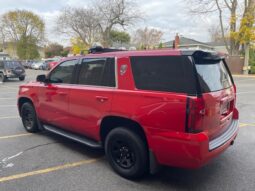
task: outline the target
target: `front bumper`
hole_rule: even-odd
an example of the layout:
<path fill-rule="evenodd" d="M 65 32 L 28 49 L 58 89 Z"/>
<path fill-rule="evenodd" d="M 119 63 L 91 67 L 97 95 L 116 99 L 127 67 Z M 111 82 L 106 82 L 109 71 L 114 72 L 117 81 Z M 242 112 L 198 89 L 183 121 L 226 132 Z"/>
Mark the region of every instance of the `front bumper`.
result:
<path fill-rule="evenodd" d="M 187 168 L 198 168 L 206 164 L 211 160 L 227 149 L 233 142 L 237 135 L 238 131 L 238 120 L 233 120 L 226 131 L 218 137 L 210 141 L 206 132 L 199 133 L 195 134 L 176 132 L 168 132 L 152 133 L 150 141 L 151 149 L 155 155 L 157 160 L 159 164 L 170 166 L 180 167 Z"/>

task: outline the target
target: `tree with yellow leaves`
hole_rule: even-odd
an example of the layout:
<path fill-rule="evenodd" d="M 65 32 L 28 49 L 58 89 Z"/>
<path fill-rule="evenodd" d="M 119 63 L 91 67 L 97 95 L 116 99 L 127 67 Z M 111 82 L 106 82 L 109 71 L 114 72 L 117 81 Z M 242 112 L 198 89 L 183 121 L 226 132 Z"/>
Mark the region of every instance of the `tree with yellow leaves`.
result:
<path fill-rule="evenodd" d="M 73 37 L 75 38 L 71 38 L 72 52 L 75 55 L 85 54 L 87 53 L 89 48 L 88 45 L 85 44 L 82 39 L 78 37 Z"/>
<path fill-rule="evenodd" d="M 204 14 L 213 14 L 218 13 L 219 18 L 219 22 L 221 37 L 225 44 L 227 50 L 230 55 L 240 55 L 240 47 L 248 43 L 254 39 L 254 24 L 255 4 L 255 0 L 191 0 L 192 5 L 191 8 L 191 12 L 199 15 Z M 229 18 L 229 24 L 225 23 L 224 20 L 225 16 Z"/>

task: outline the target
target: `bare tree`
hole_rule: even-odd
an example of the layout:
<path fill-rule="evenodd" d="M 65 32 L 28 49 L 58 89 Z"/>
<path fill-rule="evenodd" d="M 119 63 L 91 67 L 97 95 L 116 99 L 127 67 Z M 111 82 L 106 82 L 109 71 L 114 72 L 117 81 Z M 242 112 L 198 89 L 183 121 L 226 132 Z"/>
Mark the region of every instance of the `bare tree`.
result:
<path fill-rule="evenodd" d="M 141 18 L 141 14 L 137 7 L 136 3 L 130 0 L 98 0 L 96 3 L 96 10 L 97 10 L 100 17 L 100 19 L 99 24 L 102 36 L 103 44 L 103 45 L 108 46 L 110 43 L 110 32 L 112 31 L 113 27 L 120 26 L 124 28 L 129 25 L 132 25 L 137 19 Z"/>
<path fill-rule="evenodd" d="M 95 42 L 100 40 L 105 47 L 110 46 L 110 33 L 114 27 L 118 27 L 119 26 L 123 27 L 127 26 L 131 24 L 139 18 L 139 12 L 136 7 L 134 3 L 130 0 L 96 0 L 95 4 L 92 4 L 90 8 L 74 8 L 68 7 L 64 9 L 60 15 L 57 20 L 57 31 L 63 33 L 78 37 L 87 45 L 91 46 Z"/>
<path fill-rule="evenodd" d="M 136 46 L 142 47 L 146 49 L 150 49 L 156 47 L 154 46 L 158 46 L 162 38 L 163 34 L 163 32 L 159 30 L 155 29 L 154 28 L 150 29 L 147 27 L 143 29 L 138 29 L 135 33 L 135 34 L 133 38 L 134 43 L 138 45 Z"/>
<path fill-rule="evenodd" d="M 5 38 L 4 29 L 1 27 L 0 30 L 0 43 L 1 47 L 0 45 L 0 51 L 5 49 Z M 2 27 L 1 19 L 0 22 L 0 27 L 1 25 Z"/>
<path fill-rule="evenodd" d="M 79 37 L 83 42 L 85 44 L 90 46 L 96 41 L 100 39 L 99 30 L 99 18 L 94 9 L 82 8 L 74 8 L 68 7 L 63 10 L 61 14 L 58 18 L 57 21 L 57 31 L 61 33 L 64 33 L 70 35 Z"/>
<path fill-rule="evenodd" d="M 223 41 L 221 31 L 220 26 L 216 25 L 212 25 L 208 30 L 209 36 L 210 36 L 210 40 L 213 42 L 221 42 Z"/>

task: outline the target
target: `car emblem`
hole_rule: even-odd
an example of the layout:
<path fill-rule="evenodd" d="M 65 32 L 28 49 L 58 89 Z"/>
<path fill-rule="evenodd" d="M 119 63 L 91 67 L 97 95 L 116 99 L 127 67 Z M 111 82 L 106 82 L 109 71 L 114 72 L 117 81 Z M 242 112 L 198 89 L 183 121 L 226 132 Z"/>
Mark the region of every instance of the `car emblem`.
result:
<path fill-rule="evenodd" d="M 123 76 L 126 72 L 128 67 L 125 63 L 125 65 L 121 65 L 120 70 L 120 74 Z"/>

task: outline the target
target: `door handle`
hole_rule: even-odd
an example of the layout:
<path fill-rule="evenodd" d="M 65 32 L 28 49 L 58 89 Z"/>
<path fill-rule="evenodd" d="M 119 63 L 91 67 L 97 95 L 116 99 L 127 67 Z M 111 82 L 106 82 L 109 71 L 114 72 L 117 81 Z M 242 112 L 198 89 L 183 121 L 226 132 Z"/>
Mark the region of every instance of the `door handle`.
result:
<path fill-rule="evenodd" d="M 96 98 L 98 101 L 103 102 L 108 101 L 108 97 L 98 96 L 96 96 Z"/>

